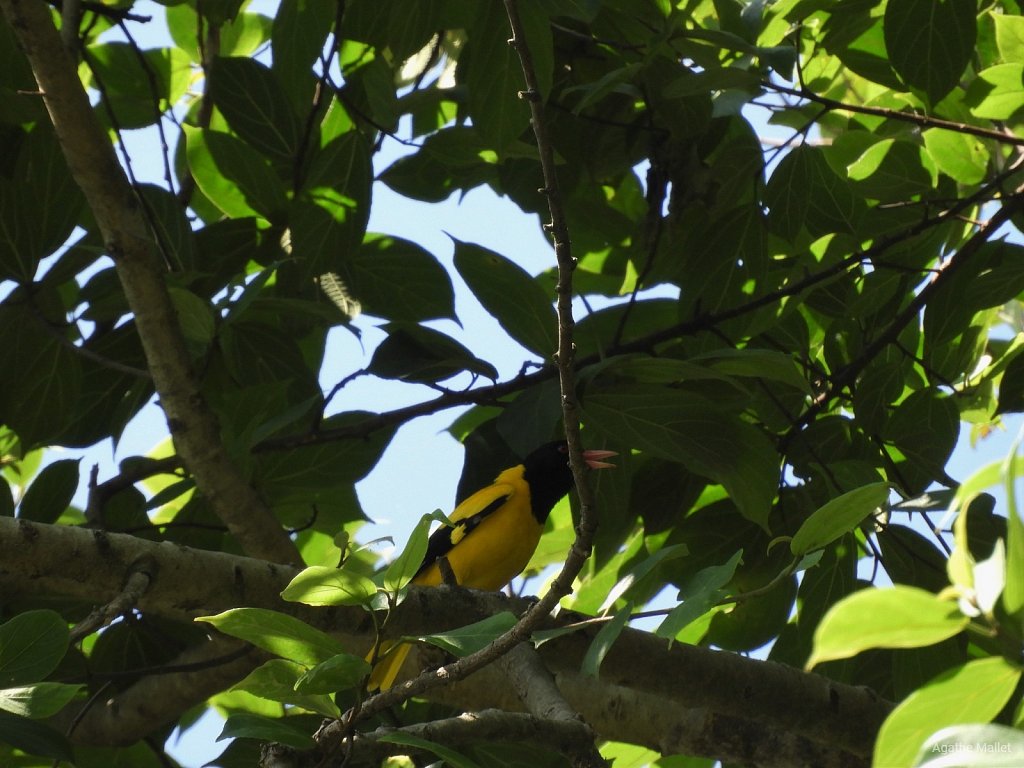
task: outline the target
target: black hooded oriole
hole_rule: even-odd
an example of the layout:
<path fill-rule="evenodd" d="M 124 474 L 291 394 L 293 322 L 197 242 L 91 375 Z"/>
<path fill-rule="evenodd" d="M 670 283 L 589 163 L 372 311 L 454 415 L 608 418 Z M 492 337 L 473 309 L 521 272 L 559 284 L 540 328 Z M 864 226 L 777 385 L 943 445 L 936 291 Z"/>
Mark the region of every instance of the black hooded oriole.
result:
<path fill-rule="evenodd" d="M 438 561 L 446 559 L 458 585 L 483 590 L 498 590 L 525 569 L 537 546 L 545 523 L 553 507 L 573 486 L 573 476 L 568 463 L 568 448 L 565 441 L 555 441 L 531 452 L 521 464 L 502 471 L 492 484 L 470 496 L 460 503 L 449 517 L 453 526 L 441 526 L 430 535 L 424 561 L 410 583 L 425 586 L 438 586 L 444 581 Z M 367 685 L 368 690 L 385 690 L 391 687 L 411 647 L 408 643 L 382 647 L 386 653 L 374 667 Z M 588 450 L 582 454 L 589 468 L 600 469 L 614 467 L 603 460 L 618 454 L 605 450 Z"/>

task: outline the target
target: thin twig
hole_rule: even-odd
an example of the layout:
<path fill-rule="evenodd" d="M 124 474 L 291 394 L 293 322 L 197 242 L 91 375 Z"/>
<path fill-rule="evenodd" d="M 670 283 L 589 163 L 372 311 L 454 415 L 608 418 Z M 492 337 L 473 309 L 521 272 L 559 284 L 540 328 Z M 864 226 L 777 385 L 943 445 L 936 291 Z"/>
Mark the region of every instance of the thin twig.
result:
<path fill-rule="evenodd" d="M 830 110 L 850 112 L 880 117 L 910 123 L 923 128 L 940 128 L 1016 146 L 1024 146 L 1024 138 L 1019 138 L 1005 133 L 972 125 L 914 113 L 885 108 L 851 104 L 819 95 L 805 88 L 796 89 L 771 82 L 764 82 L 763 86 L 770 90 L 820 104 Z"/>
<path fill-rule="evenodd" d="M 124 585 L 120 593 L 105 605 L 92 611 L 86 618 L 76 624 L 70 631 L 71 642 L 75 643 L 110 623 L 118 617 L 134 608 L 157 575 L 158 567 L 154 558 L 144 555 L 129 566 Z"/>

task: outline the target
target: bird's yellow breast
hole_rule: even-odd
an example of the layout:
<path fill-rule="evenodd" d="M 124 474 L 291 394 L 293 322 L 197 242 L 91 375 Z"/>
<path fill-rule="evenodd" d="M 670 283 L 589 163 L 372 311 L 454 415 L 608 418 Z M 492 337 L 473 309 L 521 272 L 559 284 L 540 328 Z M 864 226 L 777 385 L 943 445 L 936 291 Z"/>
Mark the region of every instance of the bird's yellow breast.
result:
<path fill-rule="evenodd" d="M 525 568 L 537 547 L 543 528 L 531 511 L 529 487 L 523 478 L 523 467 L 519 466 L 502 472 L 496 480 L 496 484 L 505 484 L 512 489 L 504 503 L 486 517 L 474 528 L 463 536 L 458 528 L 452 530 L 452 539 L 456 542 L 446 556 L 459 585 L 482 590 L 497 590 L 503 587 Z M 414 579 L 414 583 L 429 586 L 437 586 L 443 581 L 438 564 L 432 564 Z M 475 513 L 474 509 L 465 511 L 461 505 L 451 517 L 455 523 Z"/>

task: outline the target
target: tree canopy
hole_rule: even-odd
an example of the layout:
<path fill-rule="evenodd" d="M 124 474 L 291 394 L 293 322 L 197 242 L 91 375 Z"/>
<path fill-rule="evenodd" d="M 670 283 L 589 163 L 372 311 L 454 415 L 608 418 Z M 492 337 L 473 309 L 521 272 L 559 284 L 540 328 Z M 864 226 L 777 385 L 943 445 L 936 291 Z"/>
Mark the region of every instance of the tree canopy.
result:
<path fill-rule="evenodd" d="M 451 766 L 712 766 L 913 766 L 948 757 L 1024 759 L 1020 676 L 1024 621 L 1024 529 L 1015 503 L 1016 453 L 961 478 L 946 469 L 962 430 L 980 439 L 1024 408 L 1024 154 L 1024 20 L 1016 3 L 963 0 L 687 0 L 286 0 L 253 11 L 243 0 L 124 2 L 0 0 L 0 555 L 0 761 L 10 765 L 169 766 L 163 742 L 213 707 L 233 739 L 215 765 L 408 765 L 433 758 Z M 403 552 L 388 564 L 359 535 L 365 518 L 353 485 L 372 470 L 402 424 L 445 411 L 467 454 L 459 491 L 472 492 L 539 444 L 567 435 L 577 471 L 581 444 L 618 450 L 619 471 L 578 476 L 578 496 L 557 506 L 527 573 L 551 575 L 539 599 L 409 586 L 434 516 L 425 515 Z M 531 276 L 513 242 L 502 252 L 454 239 L 452 273 L 423 245 L 367 226 L 381 188 L 431 204 L 486 186 L 532 217 L 553 242 L 547 270 Z M 321 387 L 328 334 L 359 334 L 370 322 L 384 334 L 353 374 L 404 383 L 419 401 L 396 410 L 347 411 L 337 396 L 353 377 Z M 70 458 L 41 464 L 46 450 L 112 441 L 155 398 L 167 420 L 152 449 L 103 478 Z M 521 372 L 509 377 L 434 321 L 456 319 L 456 282 L 521 346 Z M 418 638 L 419 676 L 373 697 L 365 691 L 366 650 L 399 636 Z M 157 136 L 162 183 L 138 183 L 126 134 L 139 128 Z M 152 48 L 138 37 L 160 16 L 171 38 Z M 378 160 L 395 141 L 405 146 L 399 160 Z"/>

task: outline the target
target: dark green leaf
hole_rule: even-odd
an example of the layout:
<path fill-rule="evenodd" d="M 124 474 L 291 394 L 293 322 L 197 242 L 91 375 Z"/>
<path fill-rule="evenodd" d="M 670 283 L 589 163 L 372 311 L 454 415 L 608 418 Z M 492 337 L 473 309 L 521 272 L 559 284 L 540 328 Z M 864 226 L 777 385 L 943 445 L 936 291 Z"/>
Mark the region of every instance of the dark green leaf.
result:
<path fill-rule="evenodd" d="M 333 140 L 313 158 L 311 170 L 291 215 L 293 255 L 302 261 L 303 274 L 311 278 L 330 272 L 344 271 L 351 262 L 364 236 L 370 208 L 372 175 L 369 151 L 365 141 L 357 131 L 350 131 Z"/>
<path fill-rule="evenodd" d="M 43 329 L 41 321 L 23 308 L 10 309 L 0 306 L 0 420 L 17 433 L 26 449 L 46 442 L 62 432 L 74 419 L 74 411 L 82 381 L 82 367 L 75 351 L 62 344 L 54 334 Z"/>
<path fill-rule="evenodd" d="M 313 64 L 322 53 L 327 35 L 330 31 L 334 22 L 337 9 L 332 4 L 309 0 L 282 0 L 274 17 L 271 42 L 273 57 L 273 68 L 291 98 L 295 107 L 301 110 L 309 107 L 314 85 Z"/>
<path fill-rule="evenodd" d="M 735 416 L 718 410 L 712 402 L 700 396 L 687 394 L 673 389 L 638 384 L 589 387 L 582 403 L 586 422 L 616 439 L 660 458 L 682 463 L 696 473 L 721 483 L 746 517 L 764 527 L 779 481 L 779 469 L 775 450 L 763 434 Z"/>
<path fill-rule="evenodd" d="M 581 673 L 585 676 L 597 678 L 601 664 L 623 630 L 628 624 L 630 616 L 634 609 L 633 602 L 627 602 L 624 607 L 615 613 L 610 621 L 603 624 L 588 648 L 581 667 Z"/>
<path fill-rule="evenodd" d="M 5 743 L 23 751 L 30 755 L 35 755 L 73 763 L 75 758 L 71 745 L 61 732 L 45 724 L 11 713 L 0 711 L 0 743 Z"/>
<path fill-rule="evenodd" d="M 55 612 L 48 610 L 30 610 L 15 616 L 0 626 L 0 688 L 31 684 L 42 680 L 54 670 L 66 653 L 69 642 L 67 623 Z"/>
<path fill-rule="evenodd" d="M 368 438 L 357 437 L 333 440 L 317 444 L 281 450 L 259 452 L 254 462 L 254 476 L 260 489 L 276 504 L 329 502 L 335 493 L 352 486 L 373 468 L 392 436 L 393 430 L 378 429 Z M 350 412 L 325 420 L 321 426 L 323 432 L 338 428 L 354 427 L 374 416 L 363 412 Z"/>
<path fill-rule="evenodd" d="M 483 648 L 516 625 L 517 619 L 511 612 L 501 612 L 478 622 L 446 632 L 420 636 L 412 638 L 423 642 L 427 642 L 459 657 L 466 656 Z"/>
<path fill-rule="evenodd" d="M 482 138 L 501 154 L 528 128 L 529 111 L 525 102 L 517 94 L 525 88 L 519 59 L 508 42 L 510 35 L 507 18 L 501 13 L 480 13 L 471 31 L 469 40 L 460 54 L 459 61 L 460 74 L 469 89 L 468 110 L 474 126 Z"/>
<path fill-rule="evenodd" d="M 921 492 L 934 480 L 942 476 L 945 465 L 958 439 L 960 427 L 959 412 L 953 399 L 934 389 L 926 389 L 913 393 L 897 407 L 887 426 L 885 436 L 904 456 L 905 460 L 896 464 L 900 472 L 894 478 L 907 486 L 903 489 L 912 495 Z"/>
<path fill-rule="evenodd" d="M 22 135 L 20 147 L 15 148 L 16 161 L 10 181 L 0 174 L 0 276 L 12 277 L 24 282 L 32 279 L 39 261 L 63 244 L 71 234 L 83 205 L 82 194 L 74 183 L 59 146 L 50 131 L 40 124 L 28 135 Z"/>
<path fill-rule="evenodd" d="M 211 92 L 214 102 L 224 115 L 233 131 L 243 140 L 273 161 L 292 162 L 302 139 L 303 131 L 302 123 L 273 72 L 252 58 L 221 57 L 214 62 L 211 75 Z"/>
<path fill-rule="evenodd" d="M 1024 354 L 1016 354 L 1005 368 L 999 385 L 997 414 L 1017 412 L 1024 412 Z"/>
<path fill-rule="evenodd" d="M 322 662 L 309 670 L 294 683 L 297 692 L 309 694 L 331 694 L 358 686 L 371 670 L 369 663 L 361 657 L 348 654 L 340 654 Z"/>
<path fill-rule="evenodd" d="M 455 190 L 467 190 L 498 178 L 499 169 L 497 163 L 481 161 L 487 158 L 487 147 L 471 127 L 456 125 L 447 127 L 427 137 L 418 151 L 398 159 L 380 175 L 380 180 L 398 193 L 414 199 L 429 202 L 437 202 L 447 199 Z"/>
<path fill-rule="evenodd" d="M 511 261 L 484 247 L 455 240 L 455 266 L 474 294 L 488 312 L 493 315 L 511 337 L 543 359 L 548 359 L 558 347 L 557 315 L 552 306 L 552 299 L 526 271 Z"/>
<path fill-rule="evenodd" d="M 229 715 L 217 740 L 232 738 L 244 738 L 255 739 L 266 742 L 275 742 L 303 750 L 315 748 L 316 743 L 303 727 L 295 726 L 288 722 L 288 718 L 270 718 L 244 712 L 237 712 Z"/>
<path fill-rule="evenodd" d="M 417 736 L 403 732 L 391 732 L 380 737 L 380 741 L 388 742 L 405 746 L 417 748 L 436 755 L 442 759 L 446 765 L 456 768 L 480 768 L 475 762 L 453 749 Z"/>
<path fill-rule="evenodd" d="M 364 312 L 396 321 L 413 322 L 441 318 L 454 318 L 454 294 L 448 275 L 431 254 L 420 246 L 404 239 L 381 235 L 370 235 L 360 249 L 339 270 L 352 295 L 361 303 Z"/>
<path fill-rule="evenodd" d="M 792 239 L 804 226 L 813 237 L 840 231 L 854 233 L 864 212 L 864 201 L 854 196 L 846 180 L 838 177 L 829 166 L 820 149 L 801 145 L 786 156 L 772 175 L 764 198 L 770 210 L 768 221 L 770 228 L 782 237 Z"/>
<path fill-rule="evenodd" d="M 445 334 L 423 326 L 403 324 L 390 324 L 384 328 L 388 335 L 375 351 L 368 370 L 372 374 L 386 378 L 392 378 L 413 382 L 439 382 L 466 371 L 495 381 L 498 376 L 497 370 L 487 362 L 477 358 L 461 344 Z"/>
<path fill-rule="evenodd" d="M 166 261 L 176 271 L 184 271 L 194 266 L 193 248 L 193 234 L 183 207 L 174 195 L 161 187 L 145 183 L 136 187 L 148 211 L 152 216 L 151 222 L 154 227 L 159 247 Z"/>
<path fill-rule="evenodd" d="M 77 488 L 79 479 L 79 466 L 81 459 L 66 459 L 56 461 L 45 468 L 30 485 L 18 508 L 18 517 L 42 523 L 53 523 L 64 513 L 71 501 Z"/>
<path fill-rule="evenodd" d="M 925 92 L 932 104 L 936 104 L 957 85 L 974 51 L 977 31 L 977 5 L 975 0 L 894 0 L 886 4 L 884 19 L 885 44 L 893 67 L 908 84 Z"/>

